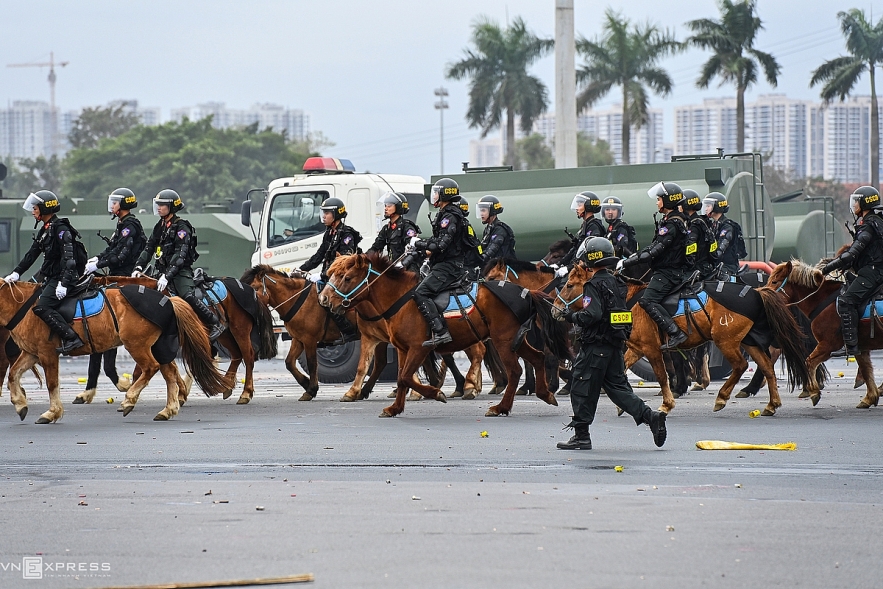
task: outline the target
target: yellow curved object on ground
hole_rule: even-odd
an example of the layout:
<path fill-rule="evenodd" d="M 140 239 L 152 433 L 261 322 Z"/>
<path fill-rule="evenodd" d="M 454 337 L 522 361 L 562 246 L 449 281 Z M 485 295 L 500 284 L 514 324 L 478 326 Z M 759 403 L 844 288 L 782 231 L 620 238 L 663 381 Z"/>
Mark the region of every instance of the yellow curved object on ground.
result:
<path fill-rule="evenodd" d="M 696 448 L 704 450 L 782 450 L 793 451 L 797 449 L 796 443 L 792 442 L 777 444 L 751 444 L 711 440 L 702 440 L 696 442 Z"/>

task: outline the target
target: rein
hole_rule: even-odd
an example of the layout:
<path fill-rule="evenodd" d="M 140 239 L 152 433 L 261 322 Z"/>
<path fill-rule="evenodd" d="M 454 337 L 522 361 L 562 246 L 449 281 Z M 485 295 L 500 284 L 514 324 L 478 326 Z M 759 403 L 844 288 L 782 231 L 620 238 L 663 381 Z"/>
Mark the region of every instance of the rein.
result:
<path fill-rule="evenodd" d="M 342 293 L 335 285 L 330 277 L 326 285 L 330 287 L 342 298 L 341 305 L 344 309 L 350 308 L 354 302 L 358 300 L 358 297 L 368 293 L 371 285 L 374 281 L 369 281 L 371 274 L 375 274 L 378 279 L 395 266 L 407 254 L 407 252 L 394 261 L 390 262 L 389 266 L 381 272 L 375 271 L 369 261 L 368 270 L 365 278 L 355 287 L 347 293 Z M 365 285 L 365 290 L 354 297 L 353 295 Z"/>
<path fill-rule="evenodd" d="M 305 287 L 291 296 L 276 305 L 271 305 L 271 308 L 278 311 L 281 306 L 302 294 L 289 311 L 282 315 L 280 313 L 280 319 L 285 323 L 289 321 L 297 312 L 302 306 L 308 294 L 309 288 L 314 284 L 307 280 Z M 265 280 L 270 280 L 271 283 L 278 284 L 276 280 L 266 275 L 261 278 L 261 283 L 263 287 L 262 296 L 268 297 L 268 290 L 266 286 Z"/>

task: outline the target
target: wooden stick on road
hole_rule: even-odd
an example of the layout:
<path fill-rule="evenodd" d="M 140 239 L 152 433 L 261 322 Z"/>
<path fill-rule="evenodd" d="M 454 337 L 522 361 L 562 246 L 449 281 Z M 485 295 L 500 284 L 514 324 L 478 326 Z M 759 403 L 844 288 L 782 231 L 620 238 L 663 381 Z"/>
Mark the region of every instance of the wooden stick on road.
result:
<path fill-rule="evenodd" d="M 194 582 L 159 584 L 154 584 L 131 586 L 124 586 L 104 587 L 99 589 L 202 589 L 226 587 L 233 587 L 282 584 L 289 584 L 311 582 L 315 581 L 313 573 L 307 574 L 269 578 L 264 578 L 232 580 L 205 582 Z"/>

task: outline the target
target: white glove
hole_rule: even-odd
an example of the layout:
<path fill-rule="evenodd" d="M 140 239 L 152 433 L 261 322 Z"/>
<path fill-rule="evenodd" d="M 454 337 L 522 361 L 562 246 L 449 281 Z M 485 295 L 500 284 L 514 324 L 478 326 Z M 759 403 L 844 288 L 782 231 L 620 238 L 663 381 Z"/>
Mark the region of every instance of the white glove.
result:
<path fill-rule="evenodd" d="M 98 271 L 98 267 L 96 261 L 90 260 L 86 262 L 85 271 L 85 272 L 94 274 Z"/>
<path fill-rule="evenodd" d="M 622 259 L 620 259 L 617 264 L 615 270 L 618 272 L 622 270 L 624 266 L 624 260 Z"/>
<path fill-rule="evenodd" d="M 98 259 L 98 256 L 94 256 L 96 257 L 89 258 L 87 261 L 87 263 L 91 263 L 93 262 L 97 263 Z"/>
<path fill-rule="evenodd" d="M 555 272 L 555 276 L 557 277 L 561 277 L 565 276 L 570 273 L 569 272 L 568 268 L 566 266 L 558 268 Z"/>
<path fill-rule="evenodd" d="M 399 261 L 394 264 L 394 266 L 395 268 L 402 269 L 404 268 L 401 261 Z"/>
<path fill-rule="evenodd" d="M 168 285 L 168 280 L 166 276 L 165 275 L 161 275 L 159 279 L 157 281 L 157 285 L 156 290 L 160 291 L 161 292 L 165 290 Z"/>
<path fill-rule="evenodd" d="M 311 274 L 307 276 L 307 280 L 308 280 L 313 283 L 317 283 L 321 280 L 321 276 L 318 274 Z"/>
<path fill-rule="evenodd" d="M 131 277 L 135 278 L 141 276 L 143 271 L 143 270 L 140 266 L 136 266 L 132 274 L 131 273 Z"/>
<path fill-rule="evenodd" d="M 67 289 L 64 285 L 58 284 L 56 288 L 55 294 L 57 299 L 61 300 L 65 298 L 67 294 Z"/>
<path fill-rule="evenodd" d="M 418 236 L 414 236 L 412 237 L 411 238 L 409 244 L 412 248 L 415 246 L 416 242 L 420 240 L 421 238 Z"/>
<path fill-rule="evenodd" d="M 6 283 L 11 284 L 18 281 L 20 279 L 20 275 L 16 272 L 12 272 L 11 274 L 7 276 L 3 279 Z"/>

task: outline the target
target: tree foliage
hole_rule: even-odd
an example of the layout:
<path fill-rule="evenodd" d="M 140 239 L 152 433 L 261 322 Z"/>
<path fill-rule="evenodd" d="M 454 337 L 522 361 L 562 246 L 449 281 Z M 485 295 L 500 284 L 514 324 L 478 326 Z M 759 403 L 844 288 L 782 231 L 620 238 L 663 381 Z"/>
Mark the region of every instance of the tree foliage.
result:
<path fill-rule="evenodd" d="M 608 143 L 603 140 L 593 138 L 582 132 L 577 135 L 577 153 L 578 167 L 585 167 L 611 165 L 614 164 L 614 155 Z"/>
<path fill-rule="evenodd" d="M 120 185 L 132 188 L 143 204 L 164 187 L 177 190 L 190 211 L 195 212 L 205 203 L 229 203 L 241 201 L 249 189 L 267 185 L 269 180 L 298 173 L 308 154 L 297 151 L 288 144 L 282 134 L 267 130 L 258 132 L 256 124 L 243 129 L 216 129 L 211 126 L 211 118 L 198 121 L 171 122 L 160 126 L 138 126 L 117 137 L 102 140 L 95 149 L 83 148 L 72 150 L 65 160 L 66 179 L 63 190 L 67 196 L 100 200 Z"/>
<path fill-rule="evenodd" d="M 118 137 L 140 124 L 140 118 L 136 113 L 127 112 L 128 102 L 120 102 L 105 107 L 85 108 L 74 122 L 71 130 L 68 135 L 68 140 L 72 148 L 93 148 L 97 147 L 101 139 Z"/>
<path fill-rule="evenodd" d="M 44 189 L 51 190 L 57 193 L 62 188 L 63 172 L 62 160 L 54 155 L 49 158 L 40 155 L 34 159 L 24 158 L 16 160 L 10 157 L 3 160 L 8 170 L 8 175 L 0 184 L 4 198 L 25 198 L 29 193 Z"/>
<path fill-rule="evenodd" d="M 507 153 L 505 163 L 514 165 L 516 161 L 515 116 L 520 116 L 521 127 L 524 132 L 530 132 L 533 122 L 548 108 L 548 90 L 539 78 L 528 73 L 528 68 L 536 61 L 549 53 L 554 47 L 554 40 L 540 38 L 526 28 L 526 23 L 518 16 L 505 30 L 494 22 L 484 17 L 478 20 L 473 27 L 472 41 L 476 49 L 467 48 L 463 59 L 446 67 L 446 78 L 458 80 L 470 77 L 469 107 L 466 118 L 472 128 L 482 128 L 482 139 L 492 130 L 501 126 L 504 110 L 506 118 Z"/>
<path fill-rule="evenodd" d="M 517 151 L 515 168 L 523 170 L 544 169 L 551 169 L 555 167 L 554 156 L 543 135 L 538 133 L 534 133 L 517 141 Z"/>

